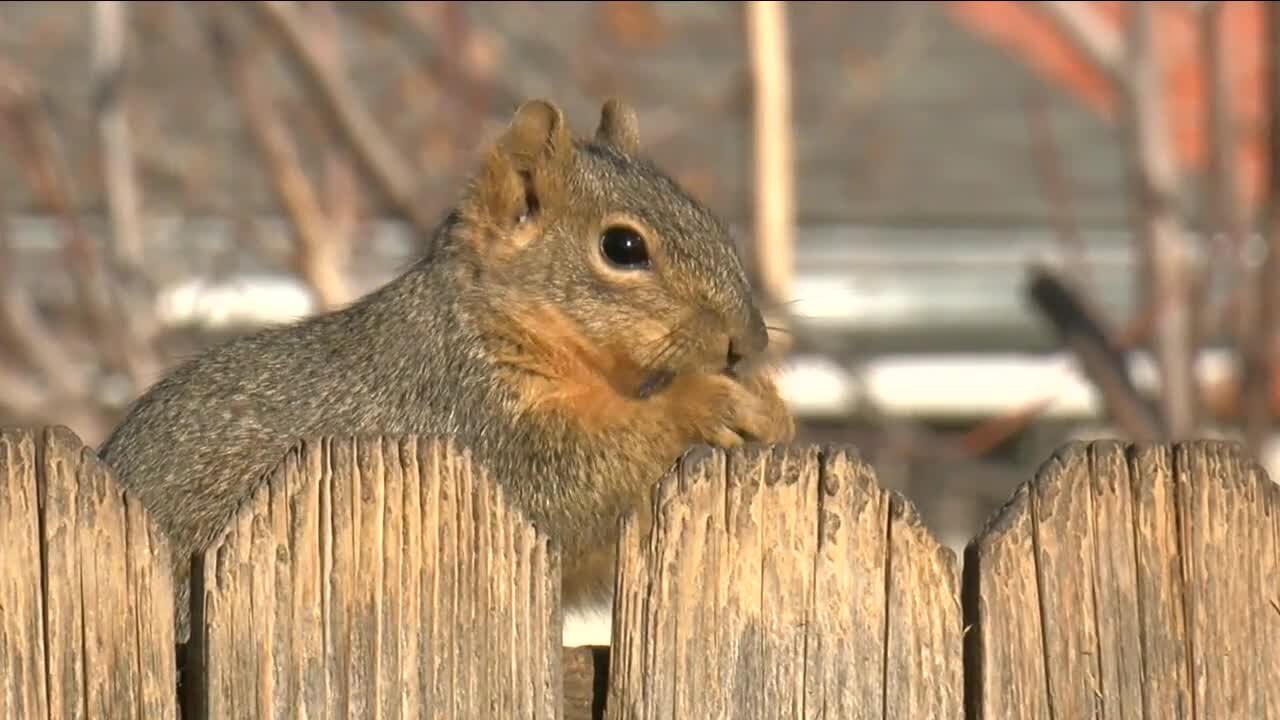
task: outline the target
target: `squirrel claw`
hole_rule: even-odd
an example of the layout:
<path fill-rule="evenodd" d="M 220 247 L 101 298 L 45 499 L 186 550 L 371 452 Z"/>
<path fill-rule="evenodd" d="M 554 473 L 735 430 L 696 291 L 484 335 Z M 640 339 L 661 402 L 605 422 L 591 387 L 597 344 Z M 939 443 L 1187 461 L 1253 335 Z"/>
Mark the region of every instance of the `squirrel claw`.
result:
<path fill-rule="evenodd" d="M 736 432 L 726 427 L 722 427 L 712 431 L 712 437 L 708 438 L 708 444 L 718 447 L 726 449 L 738 447 L 744 444 L 744 438 Z"/>

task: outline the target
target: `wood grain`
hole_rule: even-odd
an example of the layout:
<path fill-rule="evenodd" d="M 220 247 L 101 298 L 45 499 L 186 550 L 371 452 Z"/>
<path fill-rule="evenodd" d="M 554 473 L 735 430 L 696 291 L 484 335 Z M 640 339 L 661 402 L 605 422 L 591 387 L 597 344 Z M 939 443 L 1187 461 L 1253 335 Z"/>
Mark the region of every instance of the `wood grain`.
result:
<path fill-rule="evenodd" d="M 1277 555 L 1277 486 L 1233 444 L 1204 441 L 1165 446 L 1101 442 L 1069 444 L 1049 460 L 969 547 L 966 568 L 967 666 L 972 718 L 1150 718 L 1276 717 L 1280 672 L 1280 613 L 1273 606 L 1280 591 L 1280 559 Z"/>
<path fill-rule="evenodd" d="M 603 720 L 607 693 L 609 646 L 576 646 L 563 648 L 562 661 L 564 692 L 564 720 Z"/>
<path fill-rule="evenodd" d="M 561 717 L 559 581 L 558 553 L 506 501 L 500 488 L 452 441 L 427 438 L 325 437 L 301 442 L 229 525 L 226 535 L 197 561 L 192 672 L 197 684 L 196 717 L 308 718 L 341 716 L 385 718 Z"/>
<path fill-rule="evenodd" d="M 5 538 L 5 551 L 0 553 L 0 717 L 48 717 L 49 702 L 45 663 L 45 640 L 43 632 L 44 599 L 42 593 L 40 513 L 36 478 L 38 465 L 34 434 L 26 431 L 0 431 L 0 537 Z"/>
<path fill-rule="evenodd" d="M 134 498 L 122 492 L 106 466 L 67 428 L 53 427 L 38 431 L 0 430 L 0 536 L 5 544 L 0 556 L 0 718 L 61 718 L 176 717 L 176 669 L 173 639 L 173 590 L 168 543 Z"/>
<path fill-rule="evenodd" d="M 850 447 L 750 446 L 730 451 L 694 448 L 654 490 L 652 528 L 642 528 L 634 515 L 623 522 L 606 715 L 610 718 L 865 718 L 904 717 L 960 718 L 963 714 L 959 580 L 954 556 L 928 536 L 908 502 L 879 488 L 870 469 Z"/>
<path fill-rule="evenodd" d="M 421 438 L 318 438 L 297 445 L 195 566 L 192 635 L 184 675 L 188 717 L 553 718 L 960 718 L 1033 718 L 1280 718 L 1280 487 L 1232 444 L 1205 441 L 1166 446 L 1104 441 L 1066 445 L 1023 485 L 968 548 L 963 584 L 951 553 L 932 539 L 907 501 L 879 487 L 869 467 L 849 447 L 751 446 L 731 451 L 694 448 L 654 487 L 650 526 L 642 513 L 623 519 L 611 647 L 560 649 L 559 555 L 507 502 L 499 486 L 451 441 Z M 175 717 L 172 589 L 167 543 L 136 500 L 117 488 L 107 468 L 66 429 L 0 433 L 0 717 Z"/>

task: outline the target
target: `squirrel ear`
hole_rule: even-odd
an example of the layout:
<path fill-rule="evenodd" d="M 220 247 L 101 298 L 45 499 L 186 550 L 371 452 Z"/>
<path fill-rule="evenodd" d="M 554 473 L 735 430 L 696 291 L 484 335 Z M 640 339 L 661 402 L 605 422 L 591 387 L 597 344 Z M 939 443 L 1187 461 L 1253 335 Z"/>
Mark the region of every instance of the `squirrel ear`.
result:
<path fill-rule="evenodd" d="M 557 156 L 571 145 L 571 139 L 563 113 L 558 106 L 546 100 L 537 99 L 524 102 L 516 111 L 506 131 L 499 141 L 499 148 L 522 165 L 535 163 L 542 159 Z"/>
<path fill-rule="evenodd" d="M 515 248 L 532 236 L 518 230 L 522 227 L 534 227 L 527 222 L 538 216 L 543 208 L 556 201 L 560 194 L 562 179 L 566 171 L 567 155 L 572 149 L 572 139 L 562 111 L 549 101 L 539 99 L 527 101 L 518 108 L 507 128 L 488 150 L 479 171 L 471 180 L 459 209 L 467 224 L 495 232 L 475 241 L 491 254 L 496 248 Z"/>
<path fill-rule="evenodd" d="M 601 111 L 600 122 L 595 135 L 597 141 L 614 147 L 627 154 L 634 154 L 640 147 L 637 115 L 632 108 L 617 98 L 610 98 L 604 104 Z"/>

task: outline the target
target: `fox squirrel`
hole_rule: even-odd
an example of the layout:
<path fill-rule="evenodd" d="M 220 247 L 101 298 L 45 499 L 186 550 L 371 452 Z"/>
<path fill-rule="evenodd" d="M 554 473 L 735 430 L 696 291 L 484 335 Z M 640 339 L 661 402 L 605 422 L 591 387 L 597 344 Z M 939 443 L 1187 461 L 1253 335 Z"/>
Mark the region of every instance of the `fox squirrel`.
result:
<path fill-rule="evenodd" d="M 763 363 L 769 335 L 725 225 L 640 154 L 636 113 L 614 98 L 603 105 L 595 137 L 573 137 L 560 108 L 546 100 L 527 100 L 486 152 L 454 208 L 441 222 L 429 252 L 401 275 L 345 308 L 241 336 L 179 366 L 136 399 L 99 453 L 168 533 L 174 547 L 178 643 L 189 638 L 189 559 L 211 543 L 299 436 L 370 434 L 450 435 L 470 449 L 527 517 L 561 547 L 564 609 L 600 607 L 610 601 L 618 517 L 646 506 L 650 488 L 690 446 L 790 441 L 795 427 Z"/>

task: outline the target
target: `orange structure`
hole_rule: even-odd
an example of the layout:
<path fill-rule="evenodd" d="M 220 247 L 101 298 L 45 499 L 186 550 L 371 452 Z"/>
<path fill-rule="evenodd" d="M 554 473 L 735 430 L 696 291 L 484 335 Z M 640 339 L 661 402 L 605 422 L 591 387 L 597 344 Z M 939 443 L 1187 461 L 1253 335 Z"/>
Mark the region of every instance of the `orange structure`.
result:
<path fill-rule="evenodd" d="M 1117 95 L 1106 77 L 1068 42 L 1044 15 L 1025 2 L 957 1 L 946 3 L 951 16 L 963 26 L 1013 54 L 1046 79 L 1104 117 L 1114 117 L 1118 109 Z M 1201 172 L 1207 163 L 1206 119 L 1208 110 L 1199 24 L 1203 21 L 1196 3 L 1186 2 L 1154 2 L 1155 32 L 1174 149 L 1184 171 Z M 1263 81 L 1263 3 L 1255 1 L 1225 2 L 1222 30 L 1228 37 L 1226 63 L 1230 76 L 1230 100 L 1237 127 L 1237 181 L 1241 200 L 1254 209 L 1262 196 L 1265 182 L 1263 174 L 1267 127 Z M 1125 31 L 1128 2 L 1081 1 L 1102 20 L 1102 26 L 1122 35 Z"/>

